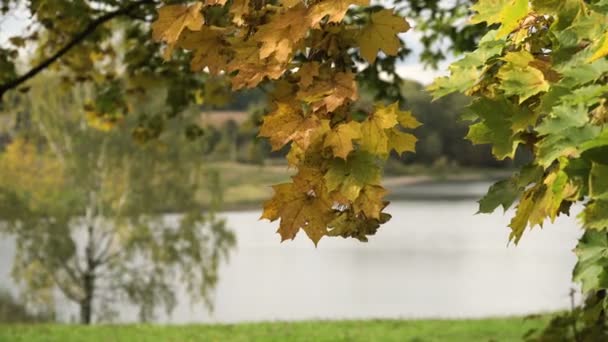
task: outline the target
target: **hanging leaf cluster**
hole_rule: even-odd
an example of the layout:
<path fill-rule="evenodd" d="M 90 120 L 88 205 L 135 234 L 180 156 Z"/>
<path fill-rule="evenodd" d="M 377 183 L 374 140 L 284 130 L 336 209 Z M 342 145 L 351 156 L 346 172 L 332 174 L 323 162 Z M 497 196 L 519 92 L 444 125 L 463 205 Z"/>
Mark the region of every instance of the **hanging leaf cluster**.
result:
<path fill-rule="evenodd" d="M 367 111 L 355 111 L 354 106 L 359 97 L 356 75 L 359 66 L 349 52 L 357 50 L 361 64 L 375 62 L 378 54 L 397 55 L 402 47 L 398 35 L 411 27 L 404 18 L 391 9 L 377 8 L 359 12 L 364 18 L 353 19 L 346 16 L 351 6 L 368 6 L 368 0 L 279 1 L 271 2 L 248 0 L 220 1 L 196 1 L 189 4 L 166 5 L 158 10 L 158 18 L 153 24 L 153 38 L 165 43 L 165 58 L 170 58 L 177 48 L 191 52 L 191 71 L 203 71 L 215 75 L 223 74 L 230 75 L 233 90 L 263 86 L 270 90 L 271 108 L 263 120 L 259 135 L 268 139 L 274 151 L 289 148 L 288 163 L 297 170 L 291 182 L 274 186 L 274 196 L 264 206 L 263 218 L 280 221 L 278 232 L 283 240 L 292 239 L 302 229 L 315 244 L 324 236 L 354 237 L 364 241 L 391 217 L 383 211 L 387 203 L 384 198 L 387 192 L 381 185 L 382 163 L 393 150 L 400 154 L 414 150 L 416 140 L 413 135 L 404 131 L 420 125 L 410 113 L 399 109 L 399 103 L 388 104 L 379 103 Z M 224 11 L 228 20 L 207 22 L 208 12 Z"/>
<path fill-rule="evenodd" d="M 608 288 L 608 249 L 606 243 L 608 224 L 608 59 L 608 1 L 554 0 L 480 0 L 473 7 L 472 23 L 486 22 L 491 29 L 480 41 L 477 49 L 451 65 L 449 77 L 437 79 L 430 89 L 437 98 L 452 92 L 462 92 L 471 96 L 473 100 L 463 118 L 471 121 L 468 137 L 475 144 L 492 144 L 494 155 L 499 159 L 512 158 L 519 149 L 528 149 L 533 156 L 533 162 L 523 168 L 511 178 L 495 184 L 480 202 L 480 212 L 489 213 L 500 207 L 506 210 L 518 202 L 510 224 L 511 240 L 517 244 L 528 227 L 542 226 L 547 220 L 554 221 L 560 214 L 569 214 L 575 203 L 582 203 L 583 209 L 579 217 L 585 232 L 576 251 L 579 258 L 574 274 L 574 279 L 582 282 L 584 292 L 589 293 Z M 601 304 L 608 309 L 608 300 L 604 299 Z"/>

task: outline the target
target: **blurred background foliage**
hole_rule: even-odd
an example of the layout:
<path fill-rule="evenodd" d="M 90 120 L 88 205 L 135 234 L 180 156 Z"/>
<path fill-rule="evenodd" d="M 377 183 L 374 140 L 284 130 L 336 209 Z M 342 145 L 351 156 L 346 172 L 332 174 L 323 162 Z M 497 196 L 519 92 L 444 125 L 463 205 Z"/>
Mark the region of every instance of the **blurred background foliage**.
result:
<path fill-rule="evenodd" d="M 109 130 L 86 112 L 86 102 L 95 95 L 94 86 L 84 83 L 74 87 L 62 88 L 60 78 L 50 76 L 39 79 L 26 94 L 20 94 L 13 98 L 15 115 L 3 118 L 15 119 L 0 158 L 0 231 L 16 238 L 16 254 L 11 275 L 22 287 L 26 302 L 39 310 L 52 312 L 57 300 L 57 289 L 65 298 L 80 306 L 80 322 L 103 321 L 114 315 L 113 305 L 128 302 L 138 306 L 142 321 L 152 319 L 161 307 L 171 312 L 175 304 L 175 278 L 188 289 L 194 300 L 201 299 L 210 308 L 212 290 L 218 279 L 218 268 L 236 242 L 233 234 L 215 214 L 221 204 L 222 198 L 216 171 L 206 168 L 204 157 L 208 147 L 203 140 L 191 140 L 182 134 L 181 121 L 175 121 L 164 128 L 156 140 L 143 144 L 129 134 L 142 118 L 162 110 L 166 89 L 150 88 L 144 97 L 131 97 L 141 114 L 122 118 Z"/>

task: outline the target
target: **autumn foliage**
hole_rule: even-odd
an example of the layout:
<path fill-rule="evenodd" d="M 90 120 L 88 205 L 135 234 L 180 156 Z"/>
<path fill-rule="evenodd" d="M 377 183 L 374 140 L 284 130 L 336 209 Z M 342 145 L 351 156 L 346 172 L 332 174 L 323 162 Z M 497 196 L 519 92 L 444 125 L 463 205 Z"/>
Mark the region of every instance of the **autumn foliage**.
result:
<path fill-rule="evenodd" d="M 349 49 L 357 49 L 364 62 L 373 63 L 379 53 L 396 56 L 401 46 L 398 34 L 410 28 L 408 21 L 388 8 L 366 13 L 368 20 L 356 21 L 346 17 L 350 5 L 367 6 L 369 1 L 282 1 L 272 5 L 257 1 L 237 0 L 228 5 L 229 20 L 219 25 L 205 21 L 205 11 L 217 5 L 226 5 L 224 1 L 199 1 L 186 5 L 168 5 L 160 8 L 152 29 L 154 38 L 165 43 L 165 57 L 169 59 L 176 48 L 192 51 L 191 70 L 216 74 L 225 73 L 230 75 L 233 89 L 257 87 L 263 80 L 270 80 L 272 106 L 261 127 L 259 135 L 268 138 L 274 151 L 289 147 L 288 163 L 298 171 L 291 183 L 274 185 L 275 196 L 265 204 L 262 217 L 272 221 L 280 220 L 279 232 L 282 240 L 293 239 L 301 228 L 316 245 L 323 236 L 354 237 L 365 241 L 367 236 L 375 233 L 379 226 L 391 217 L 382 211 L 387 204 L 384 198 L 386 191 L 381 185 L 382 163 L 392 151 L 400 154 L 414 150 L 416 139 L 412 134 L 402 131 L 420 125 L 409 112 L 401 111 L 398 103 L 387 105 L 380 103 L 366 111 L 355 110 L 353 105 L 359 97 L 355 76 L 358 66 L 348 53 Z"/>

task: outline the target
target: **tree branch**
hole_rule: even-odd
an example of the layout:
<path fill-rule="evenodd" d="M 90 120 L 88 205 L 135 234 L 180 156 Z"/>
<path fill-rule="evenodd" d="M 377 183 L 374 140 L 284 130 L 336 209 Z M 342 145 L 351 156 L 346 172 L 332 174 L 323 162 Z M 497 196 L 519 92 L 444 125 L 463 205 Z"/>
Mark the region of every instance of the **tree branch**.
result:
<path fill-rule="evenodd" d="M 142 5 L 149 4 L 156 4 L 156 0 L 139 0 L 115 11 L 104 14 L 87 25 L 84 30 L 74 36 L 68 43 L 45 60 L 21 76 L 17 78 L 0 85 L 0 100 L 2 100 L 4 93 L 17 87 L 47 68 L 76 46 L 86 39 L 90 35 L 95 32 L 98 27 L 111 20 L 120 16 L 127 15 L 132 11 Z"/>

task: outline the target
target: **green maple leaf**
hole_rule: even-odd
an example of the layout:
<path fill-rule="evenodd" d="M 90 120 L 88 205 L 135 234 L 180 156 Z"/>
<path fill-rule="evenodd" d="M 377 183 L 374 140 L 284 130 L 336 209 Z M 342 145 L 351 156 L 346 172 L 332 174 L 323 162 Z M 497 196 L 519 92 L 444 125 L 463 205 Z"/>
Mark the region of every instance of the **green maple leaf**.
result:
<path fill-rule="evenodd" d="M 543 72 L 529 64 L 534 61 L 534 57 L 528 51 L 521 51 L 508 53 L 503 59 L 506 63 L 502 66 L 497 75 L 501 82 L 499 86 L 507 96 L 518 96 L 520 104 L 529 98 L 541 92 L 547 92 L 550 86 L 544 76 Z"/>
<path fill-rule="evenodd" d="M 608 288 L 608 236 L 605 232 L 591 231 L 586 231 L 580 240 L 575 250 L 578 260 L 573 272 L 573 280 L 582 283 L 582 291 L 586 293 L 602 288 Z"/>
<path fill-rule="evenodd" d="M 592 63 L 578 63 L 568 64 L 558 70 L 562 76 L 562 79 L 559 83 L 559 85 L 567 88 L 574 88 L 597 80 L 603 75 L 608 72 L 608 60 L 604 59 L 600 59 Z"/>
<path fill-rule="evenodd" d="M 493 144 L 492 153 L 499 159 L 503 159 L 508 157 L 513 158 L 516 151 L 517 147 L 521 141 L 520 135 L 511 129 L 512 124 L 510 120 L 511 110 L 511 105 L 505 99 L 496 99 L 480 98 L 471 104 L 467 109 L 481 119 L 481 121 L 470 126 L 467 138 L 475 144 Z"/>
<path fill-rule="evenodd" d="M 481 70 L 485 65 L 487 61 L 501 54 L 505 46 L 505 39 L 496 39 L 496 29 L 488 32 L 485 36 L 481 38 L 478 49 L 472 52 L 466 53 L 462 59 L 450 65 L 449 69 L 451 74 L 449 77 L 442 77 L 436 78 L 432 84 L 426 89 L 433 94 L 434 99 L 441 97 L 454 92 L 462 92 L 464 93 L 475 85 L 482 74 Z"/>
<path fill-rule="evenodd" d="M 566 129 L 573 127 L 581 127 L 589 122 L 588 109 L 581 105 L 573 107 L 569 106 L 561 105 L 553 108 L 553 112 L 548 116 L 544 118 L 542 123 L 537 126 L 536 131 L 542 135 L 557 134 Z"/>
<path fill-rule="evenodd" d="M 353 202 L 359 195 L 364 186 L 369 185 L 379 185 L 381 176 L 380 169 L 375 157 L 368 153 L 362 152 L 350 153 L 348 160 L 336 159 L 333 160 L 328 171 L 324 177 L 328 191 L 338 190 L 345 198 Z"/>
<path fill-rule="evenodd" d="M 519 21 L 529 14 L 530 10 L 528 0 L 481 0 L 470 8 L 478 13 L 471 18 L 472 23 L 488 22 L 488 25 L 498 23 L 502 24 L 497 33 L 497 38 L 502 38 L 510 33 L 519 26 Z"/>
<path fill-rule="evenodd" d="M 522 191 L 515 180 L 511 179 L 506 179 L 496 183 L 489 188 L 488 192 L 479 202 L 479 213 L 491 213 L 501 205 L 504 211 L 505 211 L 511 207 Z"/>
<path fill-rule="evenodd" d="M 608 165 L 597 163 L 593 163 L 592 166 L 589 178 L 589 194 L 592 198 L 597 199 L 604 200 L 608 200 Z"/>
<path fill-rule="evenodd" d="M 434 80 L 434 81 L 431 85 L 427 87 L 427 90 L 433 94 L 433 98 L 436 99 L 455 92 L 465 92 L 470 88 L 474 86 L 482 73 L 476 68 L 471 67 L 463 69 L 450 66 L 451 75 L 448 77 L 440 77 Z"/>
<path fill-rule="evenodd" d="M 599 128 L 592 126 L 586 126 L 582 127 L 573 127 L 560 131 L 560 134 L 551 134 L 542 139 L 537 145 L 537 160 L 540 165 L 547 167 L 557 159 L 562 156 L 569 157 L 578 157 L 585 149 L 599 134 Z"/>
<path fill-rule="evenodd" d="M 584 210 L 581 214 L 583 221 L 584 226 L 588 229 L 602 230 L 604 231 L 608 229 L 608 200 L 598 200 L 587 204 Z M 605 197 L 605 192 L 602 197 Z"/>
<path fill-rule="evenodd" d="M 500 181 L 491 186 L 488 192 L 479 202 L 479 213 L 490 213 L 500 206 L 502 206 L 504 211 L 508 210 L 528 185 L 539 182 L 543 176 L 544 170 L 540 167 L 533 164 L 522 167 L 520 172 L 517 173 L 508 179 Z"/>

